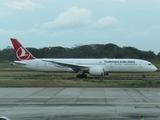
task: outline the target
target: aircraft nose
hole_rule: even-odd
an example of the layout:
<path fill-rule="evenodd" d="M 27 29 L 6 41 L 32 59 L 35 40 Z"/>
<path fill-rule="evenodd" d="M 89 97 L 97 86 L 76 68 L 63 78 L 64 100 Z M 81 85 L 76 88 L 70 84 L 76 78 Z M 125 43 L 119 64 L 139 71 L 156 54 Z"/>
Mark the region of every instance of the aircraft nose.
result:
<path fill-rule="evenodd" d="M 156 71 L 157 71 L 157 67 L 155 66 L 153 66 L 153 70 Z"/>

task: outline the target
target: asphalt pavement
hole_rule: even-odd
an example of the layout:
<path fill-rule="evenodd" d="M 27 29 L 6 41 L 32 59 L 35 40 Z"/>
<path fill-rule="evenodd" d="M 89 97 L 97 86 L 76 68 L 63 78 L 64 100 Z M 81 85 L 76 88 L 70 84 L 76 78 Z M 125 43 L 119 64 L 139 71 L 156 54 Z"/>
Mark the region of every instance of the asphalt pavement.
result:
<path fill-rule="evenodd" d="M 144 116 L 145 120 L 160 120 L 160 88 L 67 88 L 60 87 L 56 88 L 0 88 L 0 116 L 5 116 L 13 120 L 137 120 L 140 116 Z"/>

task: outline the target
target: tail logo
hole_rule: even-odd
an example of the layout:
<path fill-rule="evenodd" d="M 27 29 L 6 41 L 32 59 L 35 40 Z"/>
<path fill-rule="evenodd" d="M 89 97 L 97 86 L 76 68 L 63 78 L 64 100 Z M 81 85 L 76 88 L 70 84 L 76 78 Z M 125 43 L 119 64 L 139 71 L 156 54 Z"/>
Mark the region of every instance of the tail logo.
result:
<path fill-rule="evenodd" d="M 23 47 L 19 47 L 16 52 L 16 54 L 19 60 L 27 60 L 30 56 L 30 55 Z"/>

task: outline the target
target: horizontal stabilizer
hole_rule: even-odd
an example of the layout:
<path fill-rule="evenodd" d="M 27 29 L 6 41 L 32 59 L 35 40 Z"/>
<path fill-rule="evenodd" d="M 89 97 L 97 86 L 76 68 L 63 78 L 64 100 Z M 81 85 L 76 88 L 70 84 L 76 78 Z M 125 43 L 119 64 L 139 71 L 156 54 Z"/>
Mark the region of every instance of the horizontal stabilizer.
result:
<path fill-rule="evenodd" d="M 13 64 L 14 66 L 14 64 L 21 65 L 28 65 L 26 63 L 18 61 L 14 61 Z"/>

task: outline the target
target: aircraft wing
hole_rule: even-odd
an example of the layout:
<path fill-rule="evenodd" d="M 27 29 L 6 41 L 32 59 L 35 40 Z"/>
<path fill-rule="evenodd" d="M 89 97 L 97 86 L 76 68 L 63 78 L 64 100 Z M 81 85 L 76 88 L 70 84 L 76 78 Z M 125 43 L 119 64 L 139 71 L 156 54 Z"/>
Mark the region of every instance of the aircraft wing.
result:
<path fill-rule="evenodd" d="M 12 64 L 24 65 L 28 65 L 27 64 L 19 61 L 14 61 Z"/>
<path fill-rule="evenodd" d="M 78 70 L 76 69 L 81 70 L 88 70 L 90 68 L 87 66 L 81 65 L 74 63 L 61 62 L 57 61 L 45 60 L 42 61 L 54 63 L 59 65 L 72 68 L 74 70 Z"/>

